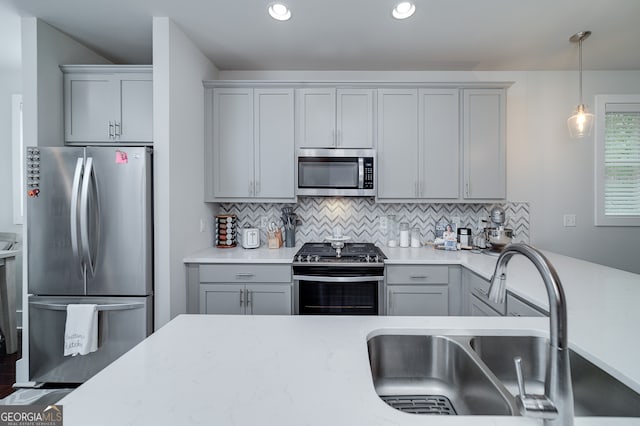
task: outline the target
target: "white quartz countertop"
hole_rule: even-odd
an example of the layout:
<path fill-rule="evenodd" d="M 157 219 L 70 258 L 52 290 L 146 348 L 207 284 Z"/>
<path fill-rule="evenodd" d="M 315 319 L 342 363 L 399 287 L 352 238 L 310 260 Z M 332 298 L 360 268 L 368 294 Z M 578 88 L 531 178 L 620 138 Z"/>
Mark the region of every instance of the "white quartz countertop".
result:
<path fill-rule="evenodd" d="M 634 337 L 637 333 L 636 329 L 640 324 L 640 275 L 545 251 L 545 255 L 555 267 L 564 288 L 567 299 L 569 341 L 572 348 L 605 369 L 617 378 L 640 393 L 640 363 L 637 355 L 640 351 L 640 341 Z M 493 275 L 497 257 L 478 252 L 437 250 L 430 246 L 418 248 L 397 248 L 381 247 L 387 258 L 386 265 L 419 264 L 437 264 L 460 265 L 487 279 Z M 299 247 L 293 248 L 269 249 L 264 246 L 258 249 L 243 249 L 239 247 L 228 249 L 208 248 L 184 259 L 186 263 L 227 263 L 232 262 L 279 263 L 290 263 Z M 548 298 L 543 281 L 533 265 L 523 256 L 515 255 L 507 267 L 507 290 L 548 311 Z"/>
<path fill-rule="evenodd" d="M 460 425 L 542 425 L 541 421 L 519 417 L 495 416 L 419 416 L 403 413 L 389 407 L 376 396 L 370 371 L 366 341 L 372 335 L 385 333 L 474 335 L 481 334 L 521 334 L 548 335 L 547 318 L 483 317 L 411 317 L 249 316 L 183 315 L 176 318 L 62 400 L 65 425 L 307 425 L 422 425 L 437 426 Z M 640 323 L 640 276 L 551 253 L 545 253 L 555 266 L 567 294 L 569 338 L 572 348 L 640 393 L 640 344 L 636 329 Z M 431 248 L 409 249 L 383 249 L 390 264 L 459 264 L 489 279 L 497 258 L 480 253 L 437 251 Z M 289 263 L 297 249 L 220 250 L 211 248 L 186 258 L 185 263 L 272 262 Z M 514 256 L 507 270 L 509 290 L 543 307 L 547 306 L 545 287 L 533 266 L 521 256 Z M 575 426 L 638 425 L 639 419 L 589 418 L 576 417 Z"/>
<path fill-rule="evenodd" d="M 175 319 L 60 401 L 64 408 L 64 425 L 235 425 L 239 426 L 268 425 L 288 426 L 311 425 L 396 425 L 455 426 L 541 425 L 541 421 L 520 417 L 494 416 L 420 416 L 400 412 L 386 405 L 375 393 L 368 362 L 367 339 L 377 334 L 446 334 L 450 335 L 517 334 L 546 335 L 548 322 L 543 318 L 390 317 L 280 316 L 244 316 L 182 315 Z M 578 418 L 574 419 L 576 426 L 637 425 L 638 419 Z"/>
<path fill-rule="evenodd" d="M 19 250 L 0 250 L 0 259 L 12 257 L 14 257 L 21 251 Z"/>

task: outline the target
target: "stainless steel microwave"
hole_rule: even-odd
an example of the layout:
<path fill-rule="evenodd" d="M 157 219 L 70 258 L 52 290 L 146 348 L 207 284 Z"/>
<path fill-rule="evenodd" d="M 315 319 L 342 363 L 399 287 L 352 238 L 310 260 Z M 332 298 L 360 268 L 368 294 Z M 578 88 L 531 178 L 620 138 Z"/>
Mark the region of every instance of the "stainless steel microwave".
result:
<path fill-rule="evenodd" d="M 297 166 L 297 195 L 302 196 L 375 196 L 375 150 L 371 149 L 299 149 L 296 156 Z"/>

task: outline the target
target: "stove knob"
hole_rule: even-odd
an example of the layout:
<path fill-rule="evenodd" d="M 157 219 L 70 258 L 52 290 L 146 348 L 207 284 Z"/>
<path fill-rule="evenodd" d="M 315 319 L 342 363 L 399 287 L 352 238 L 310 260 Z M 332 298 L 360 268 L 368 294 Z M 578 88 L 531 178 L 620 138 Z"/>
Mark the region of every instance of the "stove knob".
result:
<path fill-rule="evenodd" d="M 300 255 L 298 255 L 298 262 L 302 262 L 303 261 L 303 257 L 300 253 Z"/>
<path fill-rule="evenodd" d="M 376 255 L 375 258 L 375 262 L 377 263 L 381 262 L 380 261 L 379 255 Z"/>
<path fill-rule="evenodd" d="M 314 261 L 317 262 L 319 262 L 320 258 L 319 255 L 315 255 L 314 257 Z"/>
<path fill-rule="evenodd" d="M 371 258 L 369 254 L 367 254 L 366 257 L 366 261 L 368 264 L 371 260 Z"/>
<path fill-rule="evenodd" d="M 311 261 L 311 256 L 309 255 L 306 256 L 306 261 L 309 262 Z"/>

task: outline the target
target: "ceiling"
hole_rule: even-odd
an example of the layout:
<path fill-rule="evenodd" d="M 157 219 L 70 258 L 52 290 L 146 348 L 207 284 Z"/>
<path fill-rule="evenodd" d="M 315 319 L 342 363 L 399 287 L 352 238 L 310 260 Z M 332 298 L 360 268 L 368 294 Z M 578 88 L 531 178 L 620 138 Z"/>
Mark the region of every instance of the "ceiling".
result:
<path fill-rule="evenodd" d="M 0 0 L 0 29 L 4 13 L 38 17 L 75 38 L 116 63 L 152 63 L 152 16 L 169 16 L 221 70 L 571 70 L 577 68 L 578 47 L 568 41 L 571 34 L 589 29 L 594 33 L 583 45 L 583 68 L 594 70 L 640 70 L 640 26 L 637 22 L 640 15 L 640 0 L 415 0 L 417 11 L 410 19 L 399 21 L 391 18 L 391 9 L 397 0 L 284 0 L 294 14 L 290 21 L 278 22 L 267 15 L 267 0 Z"/>

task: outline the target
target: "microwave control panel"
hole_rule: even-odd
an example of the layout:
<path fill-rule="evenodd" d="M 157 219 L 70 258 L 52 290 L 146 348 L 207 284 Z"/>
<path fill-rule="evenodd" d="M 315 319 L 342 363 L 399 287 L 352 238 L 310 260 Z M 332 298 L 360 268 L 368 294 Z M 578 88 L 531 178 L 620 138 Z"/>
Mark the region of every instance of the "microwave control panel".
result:
<path fill-rule="evenodd" d="M 374 189 L 374 161 L 373 157 L 365 157 L 364 160 L 364 189 Z"/>

